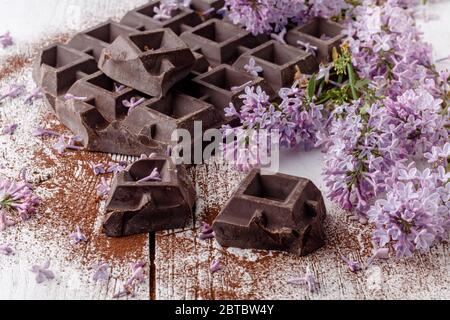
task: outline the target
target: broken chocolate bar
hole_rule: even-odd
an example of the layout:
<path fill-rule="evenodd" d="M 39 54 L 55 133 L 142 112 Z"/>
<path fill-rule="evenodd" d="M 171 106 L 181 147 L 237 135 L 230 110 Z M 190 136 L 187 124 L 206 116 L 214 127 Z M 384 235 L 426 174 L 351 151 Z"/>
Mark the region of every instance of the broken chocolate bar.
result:
<path fill-rule="evenodd" d="M 290 85 L 299 69 L 304 73 L 309 74 L 317 70 L 318 64 L 312 55 L 300 49 L 298 40 L 318 47 L 319 58 L 327 60 L 333 47 L 337 46 L 342 39 L 341 26 L 328 20 L 318 19 L 290 30 L 286 39 L 292 46 L 269 40 L 268 35 L 256 36 L 220 17 L 220 11 L 224 4 L 224 0 L 194 0 L 189 8 L 179 8 L 168 14 L 159 10 L 161 1 L 153 1 L 129 12 L 120 23 L 108 21 L 76 34 L 66 45 L 56 44 L 46 48 L 40 54 L 35 65 L 33 76 L 37 84 L 43 91 L 46 103 L 54 109 L 61 122 L 82 138 L 84 147 L 91 151 L 109 152 L 136 156 L 155 152 L 162 153 L 175 143 L 170 135 L 177 129 L 187 129 L 192 136 L 195 121 L 202 121 L 202 133 L 211 128 L 220 128 L 224 125 L 240 126 L 238 117 L 226 117 L 224 110 L 232 102 L 238 112 L 243 103 L 240 97 L 248 86 L 259 87 L 275 100 L 278 88 Z M 249 74 L 245 67 L 253 59 L 263 70 L 259 77 Z M 201 140 L 201 133 L 193 137 Z"/>
<path fill-rule="evenodd" d="M 301 256 L 309 254 L 323 246 L 325 237 L 323 226 L 323 222 L 326 216 L 326 208 L 320 191 L 310 180 L 282 174 L 263 175 L 260 170 L 255 169 L 243 181 L 214 222 L 213 227 L 218 241 L 221 245 L 229 247 L 237 247 L 247 249 L 257 249 L 286 251 Z"/>
<path fill-rule="evenodd" d="M 175 165 L 170 157 L 152 156 L 150 158 L 138 160 L 124 171 L 117 174 L 114 179 L 106 206 L 107 213 L 104 224 L 104 230 L 107 236 L 119 237 L 185 227 L 192 220 L 193 210 L 195 202 L 195 191 L 184 167 Z"/>
<path fill-rule="evenodd" d="M 111 78 L 125 85 L 152 96 L 159 97 L 164 96 L 173 85 L 187 76 L 193 68 L 196 63 L 196 59 L 191 51 L 184 42 L 169 29 L 155 29 L 157 30 L 148 31 L 130 35 L 121 35 L 109 46 L 103 50 L 98 65 L 101 70 Z"/>

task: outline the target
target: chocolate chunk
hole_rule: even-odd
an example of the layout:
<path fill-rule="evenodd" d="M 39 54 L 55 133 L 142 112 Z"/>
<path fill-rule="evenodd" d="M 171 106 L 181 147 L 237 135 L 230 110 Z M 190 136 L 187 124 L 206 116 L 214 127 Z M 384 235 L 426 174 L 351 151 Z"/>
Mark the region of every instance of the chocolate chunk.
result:
<path fill-rule="evenodd" d="M 194 121 L 201 121 L 203 130 L 221 127 L 224 121 L 221 115 L 211 103 L 174 90 L 164 97 L 160 98 L 154 98 L 115 82 L 99 71 L 76 82 L 67 93 L 79 98 L 67 100 L 60 98 L 56 100 L 56 113 L 61 122 L 82 138 L 83 144 L 87 150 L 132 155 L 138 156 L 155 152 L 164 153 L 168 146 L 175 144 L 172 140 L 172 133 L 178 129 L 186 129 L 194 138 Z M 143 102 L 131 109 L 125 107 L 123 103 L 132 99 Z"/>
<path fill-rule="evenodd" d="M 261 74 L 276 93 L 281 87 L 291 87 L 298 67 L 302 73 L 309 74 L 316 72 L 318 68 L 318 64 L 312 55 L 298 48 L 280 43 L 276 41 L 272 40 L 261 45 L 242 54 L 232 66 L 245 72 L 245 66 L 249 64 L 250 59 L 254 59 L 257 65 L 263 69 Z"/>
<path fill-rule="evenodd" d="M 251 33 L 235 25 L 216 19 L 211 19 L 185 32 L 181 35 L 181 39 L 187 43 L 193 50 L 199 50 L 204 55 L 211 65 L 215 66 L 224 63 L 230 63 L 238 57 L 240 52 L 239 49 L 240 46 L 247 47 L 253 47 L 259 44 L 266 37 L 256 37 L 251 35 Z"/>
<path fill-rule="evenodd" d="M 195 202 L 195 191 L 183 167 L 175 165 L 170 158 L 157 156 L 147 159 L 140 159 L 124 171 L 117 174 L 113 180 L 110 195 L 106 206 L 107 214 L 104 224 L 105 235 L 116 237 L 180 228 L 185 226 L 192 221 L 193 210 Z M 161 181 L 153 180 L 146 182 L 138 182 L 152 174 L 156 168 L 159 173 Z"/>
<path fill-rule="evenodd" d="M 169 28 L 178 35 L 194 26 L 199 25 L 202 21 L 198 15 L 192 10 L 188 8 L 180 8 L 172 11 L 170 15 L 170 19 L 162 19 L 158 18 L 155 9 L 157 10 L 161 5 L 161 1 L 152 1 L 152 3 L 146 4 L 131 11 L 126 14 L 121 21 L 121 24 L 127 25 L 138 30 L 142 31 L 163 28 Z"/>
<path fill-rule="evenodd" d="M 164 96 L 173 85 L 187 76 L 195 65 L 196 59 L 191 51 L 184 42 L 179 39 L 173 31 L 166 29 L 157 29 L 127 36 L 121 35 L 109 46 L 103 51 L 99 61 L 99 68 L 107 75 L 111 78 L 123 84 L 152 96 Z"/>
<path fill-rule="evenodd" d="M 123 35 L 127 35 L 132 33 L 136 33 L 136 30 L 128 26 L 111 21 L 107 21 L 80 33 L 76 35 L 69 41 L 68 46 L 91 55 L 97 62 L 104 48 L 108 47 L 111 43 L 115 41 L 118 36 Z"/>
<path fill-rule="evenodd" d="M 287 33 L 286 37 L 286 41 L 293 46 L 299 46 L 298 40 L 304 43 L 308 43 L 317 48 L 317 57 L 319 62 L 326 63 L 332 61 L 332 50 L 335 46 L 337 49 L 345 36 L 342 34 L 343 26 L 335 22 L 321 18 L 317 18 L 301 26 L 294 28 Z"/>
<path fill-rule="evenodd" d="M 323 222 L 326 216 L 326 210 L 321 192 L 317 188 L 310 180 L 282 174 L 264 175 L 258 170 L 253 170 L 240 185 L 214 222 L 213 227 L 218 241 L 222 246 L 250 249 L 256 249 L 286 251 L 301 256 L 310 254 L 324 245 L 324 237 Z"/>
<path fill-rule="evenodd" d="M 64 95 L 77 80 L 95 72 L 98 70 L 95 60 L 87 54 L 61 44 L 55 44 L 43 49 L 39 55 L 34 65 L 33 74 L 33 78 L 36 83 L 42 90 L 45 93 L 46 99 L 53 108 L 55 107 L 55 99 L 59 96 Z"/>

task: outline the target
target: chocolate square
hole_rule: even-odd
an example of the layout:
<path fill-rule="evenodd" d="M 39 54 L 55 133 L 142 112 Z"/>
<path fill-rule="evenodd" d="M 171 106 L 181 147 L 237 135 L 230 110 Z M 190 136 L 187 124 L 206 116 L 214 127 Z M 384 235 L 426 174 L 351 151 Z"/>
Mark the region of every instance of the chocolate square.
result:
<path fill-rule="evenodd" d="M 112 43 L 113 43 L 118 36 L 136 33 L 136 30 L 128 26 L 111 21 L 107 21 L 77 34 L 71 39 L 67 45 L 75 49 L 86 53 L 94 57 L 97 62 L 100 57 L 102 50 L 107 47 Z"/>
<path fill-rule="evenodd" d="M 286 36 L 286 39 L 288 43 L 294 46 L 300 46 L 297 42 L 299 40 L 305 43 L 309 43 L 317 48 L 317 57 L 319 62 L 326 63 L 332 61 L 332 50 L 334 47 L 338 48 L 345 36 L 342 34 L 343 26 L 335 22 L 321 18 L 317 18 L 305 24 L 295 28 L 289 31 Z"/>
<path fill-rule="evenodd" d="M 113 180 L 110 194 L 106 206 L 107 214 L 104 224 L 104 230 L 106 235 L 115 237 L 126 236 L 141 233 L 146 233 L 172 229 L 182 228 L 192 221 L 193 211 L 195 200 L 195 191 L 185 169 L 174 164 L 171 159 L 166 157 L 155 156 L 148 159 L 138 160 L 124 171 L 117 174 Z M 161 181 L 137 182 L 150 175 L 156 167 L 161 175 Z"/>
<path fill-rule="evenodd" d="M 152 96 L 164 96 L 173 85 L 188 75 L 196 63 L 196 59 L 186 44 L 169 29 L 155 29 L 157 30 L 148 31 L 125 36 L 119 36 L 111 45 L 104 49 L 100 58 L 98 66 L 108 76 L 128 86 Z"/>
<path fill-rule="evenodd" d="M 315 58 L 310 54 L 298 48 L 272 40 L 253 49 L 250 49 L 240 56 L 233 66 L 236 68 L 246 72 L 245 67 L 249 62 L 253 58 L 258 66 L 260 66 L 264 71 L 259 75 L 266 80 L 275 92 L 284 87 L 290 87 L 294 81 L 294 78 L 297 71 L 296 67 L 299 67 L 302 72 L 306 74 L 312 74 L 318 70 L 318 64 Z"/>
<path fill-rule="evenodd" d="M 324 237 L 323 222 L 326 216 L 326 211 L 322 195 L 315 185 L 310 180 L 282 174 L 263 175 L 260 170 L 254 169 L 243 181 L 215 220 L 213 226 L 217 240 L 222 246 L 250 249 L 275 250 L 290 252 L 300 256 L 310 254 L 324 245 Z"/>
<path fill-rule="evenodd" d="M 59 96 L 64 95 L 75 82 L 79 79 L 98 70 L 95 60 L 89 55 L 71 48 L 65 45 L 59 44 L 54 44 L 42 50 L 34 64 L 33 74 L 33 78 L 36 83 L 48 97 L 47 100 L 54 109 L 55 105 L 55 99 Z"/>

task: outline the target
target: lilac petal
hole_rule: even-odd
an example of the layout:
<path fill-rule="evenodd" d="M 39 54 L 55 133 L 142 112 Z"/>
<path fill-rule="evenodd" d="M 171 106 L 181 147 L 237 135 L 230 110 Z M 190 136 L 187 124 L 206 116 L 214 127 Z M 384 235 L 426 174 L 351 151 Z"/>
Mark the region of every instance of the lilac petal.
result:
<path fill-rule="evenodd" d="M 39 99 L 43 97 L 43 94 L 40 88 L 38 87 L 34 89 L 33 89 L 27 97 L 26 97 L 24 102 L 31 105 L 35 99 L 36 100 Z"/>
<path fill-rule="evenodd" d="M 18 124 L 14 124 L 16 123 L 5 126 L 2 130 L 2 135 L 13 135 L 18 127 Z"/>
<path fill-rule="evenodd" d="M 162 180 L 160 174 L 158 170 L 158 168 L 154 168 L 151 174 L 148 176 L 144 178 L 137 181 L 137 183 L 143 183 L 153 181 L 160 181 Z"/>
<path fill-rule="evenodd" d="M 213 274 L 221 270 L 222 269 L 220 260 L 213 260 L 210 265 L 210 272 Z"/>
<path fill-rule="evenodd" d="M 46 278 L 42 272 L 40 271 L 38 271 L 36 276 L 35 279 L 38 284 L 39 284 L 43 283 L 46 279 Z"/>
<path fill-rule="evenodd" d="M 41 270 L 42 274 L 49 280 L 51 280 L 55 278 L 55 276 L 53 272 L 49 270 Z"/>
<path fill-rule="evenodd" d="M 0 254 L 7 256 L 13 255 L 14 253 L 10 246 L 6 244 L 1 244 L 0 247 Z"/>
<path fill-rule="evenodd" d="M 344 257 L 346 256 L 341 255 L 342 260 L 346 263 L 351 272 L 356 272 L 362 270 L 362 269 L 359 263 L 349 259 L 350 258 Z"/>
<path fill-rule="evenodd" d="M 14 45 L 13 38 L 11 36 L 9 31 L 8 30 L 5 34 L 1 35 L 0 36 L 0 43 L 3 49 L 4 48 Z"/>

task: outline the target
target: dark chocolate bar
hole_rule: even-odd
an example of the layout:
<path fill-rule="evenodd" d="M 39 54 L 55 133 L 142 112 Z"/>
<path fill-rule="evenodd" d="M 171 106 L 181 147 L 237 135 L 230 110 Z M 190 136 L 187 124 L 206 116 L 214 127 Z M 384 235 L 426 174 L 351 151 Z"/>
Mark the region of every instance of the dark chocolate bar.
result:
<path fill-rule="evenodd" d="M 110 194 L 106 207 L 107 213 L 104 224 L 105 235 L 116 237 L 180 228 L 185 226 L 192 221 L 193 210 L 195 202 L 195 191 L 184 167 L 175 165 L 169 157 L 154 156 L 149 158 L 138 160 L 124 171 L 117 174 L 113 180 Z M 155 179 L 144 182 L 140 182 L 151 175 L 157 169 L 159 180 Z"/>
<path fill-rule="evenodd" d="M 298 48 L 272 40 L 261 45 L 253 49 L 248 50 L 240 56 L 232 67 L 245 71 L 245 66 L 249 64 L 250 60 L 254 59 L 255 63 L 263 69 L 262 75 L 275 92 L 278 92 L 281 87 L 290 87 L 295 80 L 295 75 L 299 68 L 303 74 L 312 74 L 318 70 L 318 64 L 312 55 Z"/>
<path fill-rule="evenodd" d="M 173 85 L 187 76 L 193 68 L 196 63 L 196 59 L 191 51 L 184 42 L 169 29 L 158 29 L 124 36 L 120 36 L 109 46 L 103 50 L 99 62 L 99 67 L 105 74 L 119 82 L 149 95 L 157 97 L 164 96 Z"/>
<path fill-rule="evenodd" d="M 218 19 L 211 19 L 181 34 L 181 39 L 187 43 L 193 50 L 199 50 L 206 58 L 210 64 L 214 66 L 225 63 L 232 63 L 240 54 L 240 47 L 249 48 L 253 48 L 262 42 L 265 38 L 264 36 L 256 37 L 251 35 L 251 33 L 237 26 Z"/>
<path fill-rule="evenodd" d="M 342 34 L 343 26 L 335 22 L 321 18 L 316 18 L 305 24 L 294 28 L 289 31 L 286 36 L 286 42 L 294 46 L 300 46 L 299 41 L 306 44 L 308 43 L 317 48 L 317 58 L 320 63 L 329 63 L 332 59 L 332 52 L 333 48 L 338 48 L 345 36 Z"/>
<path fill-rule="evenodd" d="M 323 226 L 323 222 L 326 216 L 326 210 L 321 192 L 310 180 L 282 174 L 264 175 L 258 170 L 254 169 L 240 185 L 214 222 L 213 227 L 218 242 L 223 246 L 250 249 L 256 249 L 286 251 L 301 256 L 309 254 L 323 246 L 325 237 Z"/>

